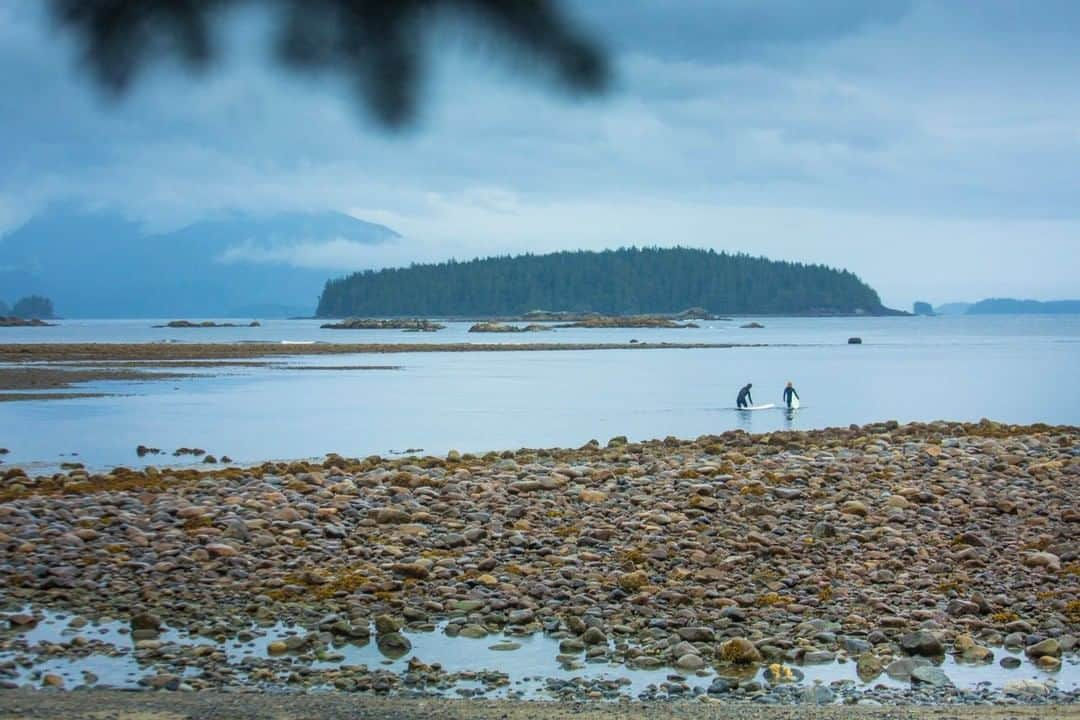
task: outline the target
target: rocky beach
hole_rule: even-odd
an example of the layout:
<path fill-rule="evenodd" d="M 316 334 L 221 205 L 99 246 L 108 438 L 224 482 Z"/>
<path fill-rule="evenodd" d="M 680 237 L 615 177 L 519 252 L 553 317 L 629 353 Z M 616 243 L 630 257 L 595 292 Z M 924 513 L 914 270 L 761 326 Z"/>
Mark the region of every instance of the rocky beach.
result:
<path fill-rule="evenodd" d="M 752 435 L 739 431 L 684 440 L 591 442 L 577 449 L 538 449 L 397 459 L 327 456 L 324 460 L 202 470 L 154 468 L 93 473 L 80 469 L 35 478 L 9 467 L 0 486 L 0 683 L 4 687 L 123 687 L 173 690 L 355 692 L 401 697 L 456 696 L 575 701 L 614 699 L 753 704 L 901 704 L 1070 703 L 1078 701 L 1077 635 L 1080 630 L 1079 429 L 983 423 L 876 424 L 850 428 Z M 116 662 L 127 672 L 118 681 L 98 677 Z M 490 665 L 454 666 L 469 654 Z"/>

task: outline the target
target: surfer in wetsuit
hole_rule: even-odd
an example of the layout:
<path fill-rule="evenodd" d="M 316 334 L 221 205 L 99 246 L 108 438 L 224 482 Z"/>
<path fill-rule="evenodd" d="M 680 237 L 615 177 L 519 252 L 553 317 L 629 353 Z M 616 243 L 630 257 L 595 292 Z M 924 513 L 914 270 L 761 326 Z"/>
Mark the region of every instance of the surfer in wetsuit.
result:
<path fill-rule="evenodd" d="M 792 406 L 792 397 L 799 398 L 798 394 L 793 387 L 793 383 L 789 380 L 783 392 L 783 399 L 786 405 L 790 409 Z"/>
<path fill-rule="evenodd" d="M 739 392 L 737 398 L 737 408 L 742 409 L 746 408 L 753 402 L 751 394 L 752 383 L 747 383 Z"/>

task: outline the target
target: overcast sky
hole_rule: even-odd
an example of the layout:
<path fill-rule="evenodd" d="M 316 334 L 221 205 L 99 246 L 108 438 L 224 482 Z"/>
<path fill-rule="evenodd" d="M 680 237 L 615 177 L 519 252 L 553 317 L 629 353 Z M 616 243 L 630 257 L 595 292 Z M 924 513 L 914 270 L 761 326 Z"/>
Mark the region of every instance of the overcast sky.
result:
<path fill-rule="evenodd" d="M 118 104 L 108 103 L 78 69 L 72 44 L 43 23 L 38 2 L 0 0 L 0 234 L 56 199 L 114 207 L 156 228 L 168 228 L 220 210 L 335 209 L 390 226 L 404 238 L 376 248 L 343 244 L 309 249 L 334 270 L 499 253 L 656 244 L 718 248 L 847 267 L 875 287 L 890 306 L 1010 295 L 1042 299 L 1080 297 L 1080 2 L 999 0 L 587 0 L 570 4 L 578 19 L 611 47 L 616 87 L 602 98 L 576 102 L 511 73 L 489 57 L 454 48 L 437 52 L 421 117 L 411 131 L 390 135 L 374 127 L 343 86 L 299 79 L 259 59 L 266 42 L 257 16 L 239 16 L 230 31 L 233 51 L 220 71 L 198 79 L 164 68 L 152 73 Z"/>

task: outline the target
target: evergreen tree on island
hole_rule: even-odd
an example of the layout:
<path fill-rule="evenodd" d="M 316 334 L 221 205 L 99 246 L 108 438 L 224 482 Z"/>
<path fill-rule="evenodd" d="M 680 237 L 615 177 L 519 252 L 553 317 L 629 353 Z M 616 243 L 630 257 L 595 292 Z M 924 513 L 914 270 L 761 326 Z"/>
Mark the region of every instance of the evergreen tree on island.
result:
<path fill-rule="evenodd" d="M 32 295 L 20 299 L 15 303 L 10 312 L 12 316 L 24 319 L 52 319 L 54 315 L 53 303 L 50 299 L 42 296 Z"/>
<path fill-rule="evenodd" d="M 319 317 L 436 315 L 441 316 L 520 315 L 536 309 L 616 314 L 671 313 L 697 306 L 721 314 L 877 315 L 898 313 L 883 306 L 877 293 L 851 272 L 814 264 L 803 264 L 702 249 L 650 247 L 601 251 L 567 251 L 544 255 L 499 256 L 463 262 L 454 261 L 356 273 L 327 282 L 316 310 Z"/>

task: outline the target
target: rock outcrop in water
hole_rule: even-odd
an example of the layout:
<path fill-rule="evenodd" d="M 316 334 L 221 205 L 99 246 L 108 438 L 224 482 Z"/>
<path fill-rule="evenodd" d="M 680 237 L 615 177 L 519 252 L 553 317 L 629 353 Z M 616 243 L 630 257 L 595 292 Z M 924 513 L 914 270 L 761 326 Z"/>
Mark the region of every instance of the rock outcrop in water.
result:
<path fill-rule="evenodd" d="M 392 634 L 448 618 L 447 634 L 550 632 L 561 641 L 566 664 L 601 658 L 635 667 L 712 667 L 733 675 L 762 663 L 776 663 L 779 683 L 785 666 L 856 659 L 861 677 L 886 672 L 911 679 L 913 692 L 950 693 L 940 674 L 918 668 L 946 653 L 986 663 L 1005 647 L 1023 651 L 1038 667 L 1052 671 L 1075 654 L 1080 623 L 1080 482 L 1080 430 L 1070 427 L 940 423 L 749 435 L 740 431 L 688 440 L 591 442 L 578 450 L 540 450 L 400 459 L 328 457 L 323 463 L 267 463 L 249 468 L 91 472 L 82 469 L 34 479 L 15 468 L 0 474 L 0 596 L 9 612 L 27 602 L 66 609 L 87 617 L 137 618 L 148 612 L 166 625 L 228 636 L 247 621 L 294 621 L 310 631 L 264 664 L 269 676 L 326 655 L 334 642 L 351 642 L 373 624 L 388 653 L 402 651 Z M 197 689 L 251 681 L 210 653 L 182 660 L 204 671 L 185 680 Z M 371 689 L 372 676 L 310 669 L 295 682 Z M 155 657 L 169 650 L 160 644 L 145 647 Z M 83 652 L 75 644 L 57 650 L 61 655 Z M 403 681 L 390 673 L 389 688 Z"/>
<path fill-rule="evenodd" d="M 37 318 L 29 318 L 31 319 L 9 316 L 4 317 L 0 317 L 0 327 L 50 327 L 55 324 L 49 323 Z"/>
<path fill-rule="evenodd" d="M 415 319 L 375 319 L 353 318 L 334 323 L 327 323 L 319 326 L 324 329 L 369 330 L 383 330 L 392 329 L 413 332 L 433 332 L 444 329 L 444 325 L 429 320 Z"/>
<path fill-rule="evenodd" d="M 481 322 L 473 325 L 469 328 L 468 332 L 473 333 L 519 333 L 542 332 L 552 330 L 551 326 L 536 324 L 535 323 L 522 326 L 507 324 L 499 322 Z"/>
<path fill-rule="evenodd" d="M 649 315 L 635 315 L 631 316 L 591 316 L 572 322 L 555 325 L 556 328 L 596 328 L 600 329 L 611 328 L 665 328 L 676 329 L 699 328 L 697 324 L 690 322 L 678 322 L 665 316 Z"/>
<path fill-rule="evenodd" d="M 196 322 L 185 320 L 174 320 L 161 325 L 153 325 L 154 328 L 189 329 L 208 328 L 224 328 L 247 327 L 261 327 L 260 321 L 252 321 L 249 323 L 241 324 L 225 322 L 226 323 L 220 323 L 213 321 L 204 321 Z"/>

